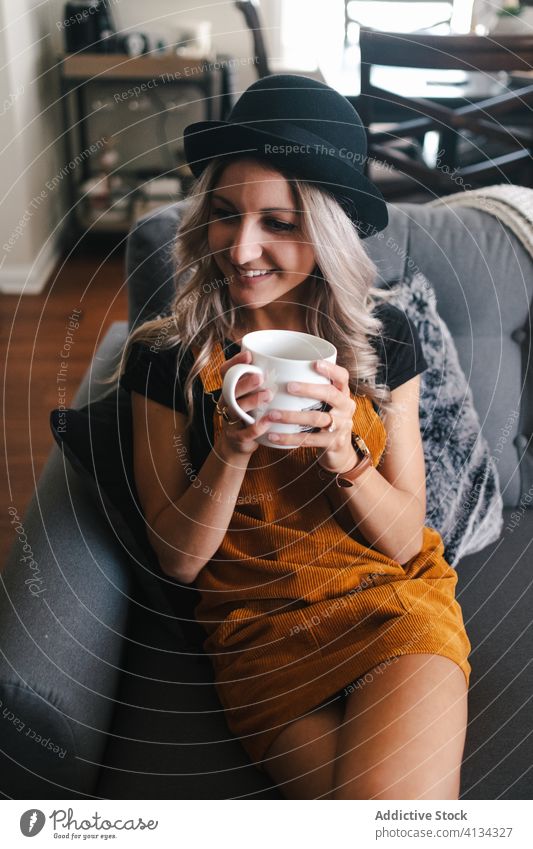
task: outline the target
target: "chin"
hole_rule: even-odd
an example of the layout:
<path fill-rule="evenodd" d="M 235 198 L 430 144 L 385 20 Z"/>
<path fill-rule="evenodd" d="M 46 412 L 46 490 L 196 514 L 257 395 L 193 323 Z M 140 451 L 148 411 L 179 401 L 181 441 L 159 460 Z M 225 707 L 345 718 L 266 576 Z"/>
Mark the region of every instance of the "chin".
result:
<path fill-rule="evenodd" d="M 245 304 L 253 303 L 259 305 L 266 305 L 271 303 L 283 294 L 271 289 L 267 292 L 258 292 L 252 286 L 248 287 L 243 287 L 238 284 L 234 284 L 230 283 L 228 286 L 229 294 L 234 301 Z"/>
<path fill-rule="evenodd" d="M 234 298 L 232 296 L 233 303 L 239 308 L 252 310 L 262 308 L 272 303 L 271 299 L 262 301 L 256 300 L 252 301 L 244 301 L 238 297 Z"/>

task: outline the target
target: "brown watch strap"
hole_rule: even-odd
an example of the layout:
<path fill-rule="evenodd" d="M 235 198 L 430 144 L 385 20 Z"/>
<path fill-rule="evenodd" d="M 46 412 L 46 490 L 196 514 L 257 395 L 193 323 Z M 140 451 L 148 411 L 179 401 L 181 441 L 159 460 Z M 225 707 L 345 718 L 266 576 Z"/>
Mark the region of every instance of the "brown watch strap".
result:
<path fill-rule="evenodd" d="M 319 476 L 323 479 L 331 481 L 334 479 L 337 486 L 343 488 L 352 486 L 354 481 L 368 468 L 373 465 L 372 456 L 370 450 L 360 435 L 352 433 L 351 438 L 352 444 L 357 454 L 362 458 L 352 469 L 342 473 L 334 474 L 319 469 Z"/>
<path fill-rule="evenodd" d="M 353 482 L 369 467 L 373 466 L 372 459 L 370 454 L 366 454 L 357 464 L 355 467 L 347 472 L 337 474 L 335 478 L 336 485 L 339 487 L 348 487 L 353 486 Z"/>

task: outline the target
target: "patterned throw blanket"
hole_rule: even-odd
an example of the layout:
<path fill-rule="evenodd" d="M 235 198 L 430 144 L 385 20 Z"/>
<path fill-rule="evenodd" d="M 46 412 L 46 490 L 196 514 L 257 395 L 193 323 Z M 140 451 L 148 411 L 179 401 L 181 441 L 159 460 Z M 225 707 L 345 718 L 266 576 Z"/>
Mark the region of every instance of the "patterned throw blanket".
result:
<path fill-rule="evenodd" d="M 456 347 L 449 329 L 438 313 L 435 291 L 423 274 L 415 274 L 389 287 L 394 293 L 393 303 L 405 312 L 417 329 L 428 368 L 421 376 L 420 401 L 420 427 L 425 459 L 427 506 L 425 523 L 441 533 L 445 547 L 445 556 L 449 564 L 455 567 L 463 556 L 481 550 L 499 538 L 503 525 L 503 504 L 497 467 L 487 442 L 482 433 L 471 390 L 460 364 Z"/>
<path fill-rule="evenodd" d="M 477 209 L 492 215 L 497 218 L 515 234 L 529 254 L 533 257 L 533 189 L 509 184 L 498 184 L 469 191 L 460 192 L 438 199 L 427 204 L 430 207 L 445 205 L 449 207 L 463 206 Z"/>

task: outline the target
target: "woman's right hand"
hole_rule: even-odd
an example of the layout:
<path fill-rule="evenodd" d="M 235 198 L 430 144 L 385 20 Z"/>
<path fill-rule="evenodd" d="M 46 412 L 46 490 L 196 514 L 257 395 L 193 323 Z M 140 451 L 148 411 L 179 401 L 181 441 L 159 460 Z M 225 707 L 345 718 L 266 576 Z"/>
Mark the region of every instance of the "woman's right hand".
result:
<path fill-rule="evenodd" d="M 249 458 L 258 448 L 259 444 L 255 439 L 268 431 L 272 422 L 267 415 L 261 418 L 254 424 L 248 425 L 244 422 L 230 425 L 222 416 L 220 420 L 222 429 L 220 436 L 223 446 L 224 453 L 234 457 L 239 455 L 244 458 Z M 264 379 L 260 374 L 247 374 L 238 379 L 235 390 L 235 396 L 240 407 L 246 412 L 256 409 L 261 403 L 272 400 L 272 391 L 259 388 Z M 242 351 L 223 363 L 220 369 L 220 373 L 223 379 L 229 367 L 239 363 L 251 363 L 252 357 L 249 351 Z M 219 406 L 223 406 L 222 399 Z"/>

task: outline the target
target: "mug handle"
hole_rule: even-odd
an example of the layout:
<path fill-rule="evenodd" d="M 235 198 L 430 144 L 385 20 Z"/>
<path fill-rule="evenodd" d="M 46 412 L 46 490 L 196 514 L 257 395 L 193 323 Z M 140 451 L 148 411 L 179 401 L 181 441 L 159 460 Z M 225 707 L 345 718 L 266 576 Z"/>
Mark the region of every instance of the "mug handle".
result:
<path fill-rule="evenodd" d="M 259 366 L 243 363 L 231 366 L 226 372 L 223 380 L 222 393 L 223 398 L 232 414 L 237 416 L 242 419 L 245 423 L 251 425 L 255 424 L 254 418 L 245 411 L 241 409 L 236 400 L 235 395 L 236 384 L 243 375 L 250 373 L 264 375 L 262 370 Z"/>

